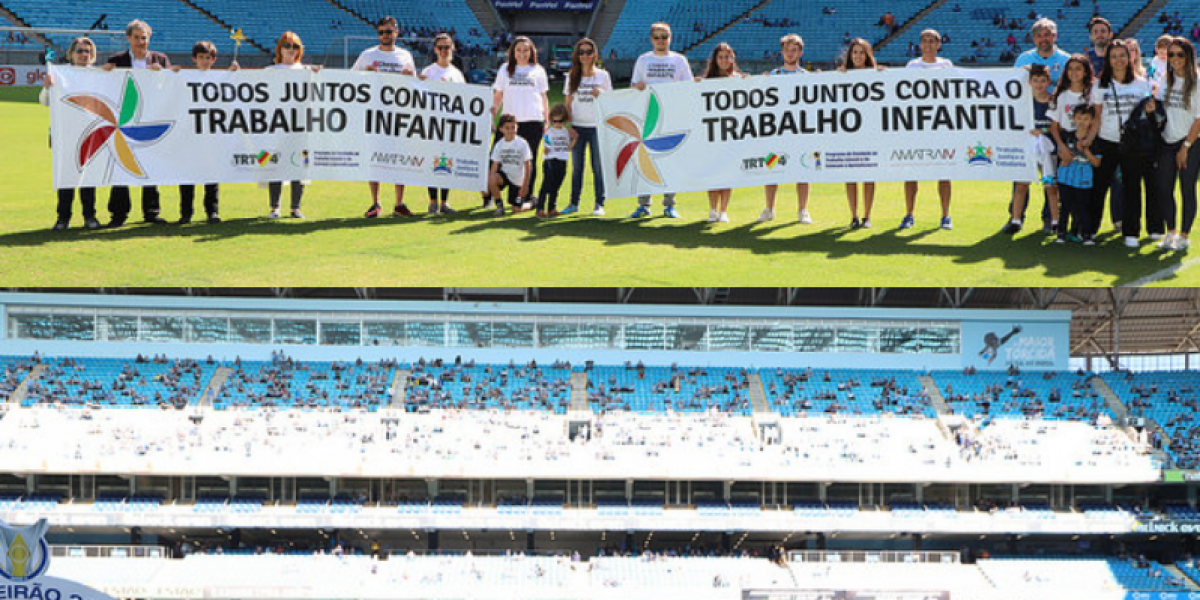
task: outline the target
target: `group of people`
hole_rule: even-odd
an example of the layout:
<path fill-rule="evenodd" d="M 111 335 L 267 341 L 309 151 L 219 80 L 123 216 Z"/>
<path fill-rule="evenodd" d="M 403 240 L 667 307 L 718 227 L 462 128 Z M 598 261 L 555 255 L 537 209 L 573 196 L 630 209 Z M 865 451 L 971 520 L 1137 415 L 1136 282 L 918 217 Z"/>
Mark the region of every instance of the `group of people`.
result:
<path fill-rule="evenodd" d="M 1196 211 L 1196 185 L 1200 154 L 1190 151 L 1200 133 L 1200 106 L 1195 49 L 1186 38 L 1162 36 L 1148 71 L 1142 67 L 1141 52 L 1134 40 L 1113 40 L 1110 22 L 1098 16 L 1088 24 L 1092 44 L 1085 54 L 1069 54 L 1057 47 L 1057 24 L 1045 17 L 1033 24 L 1030 36 L 1036 46 L 1018 57 L 1014 66 L 1029 68 L 1035 115 L 1031 144 L 1039 164 L 1046 201 L 1042 211 L 1043 229 L 1061 241 L 1095 245 L 1107 192 L 1112 188 L 1111 216 L 1127 247 L 1138 247 L 1144 209 L 1146 233 L 1164 249 L 1185 251 Z M 530 37 L 514 37 L 495 79 L 492 112 L 498 124 L 491 155 L 483 208 L 502 214 L 536 209 L 539 218 L 580 211 L 585 159 L 590 157 L 596 217 L 605 214 L 604 184 L 599 165 L 597 97 L 614 89 L 610 75 L 598 65 L 599 47 L 589 38 L 576 41 L 563 87 L 564 103 L 549 105 L 549 79 Z M 748 75 L 738 67 L 736 51 L 726 42 L 715 45 L 702 77 L 694 77 L 687 58 L 671 49 L 672 27 L 662 22 L 650 26 L 651 50 L 636 59 L 630 85 L 637 90 L 668 83 Z M 463 73 L 453 65 L 455 46 L 451 35 L 438 34 L 433 45 L 436 61 L 418 72 L 411 53 L 395 44 L 400 28 L 395 19 L 387 16 L 375 23 L 380 44 L 363 52 L 352 68 L 463 83 Z M 135 20 L 126 29 L 130 50 L 111 56 L 105 68 L 172 68 L 166 55 L 148 50 L 150 26 Z M 871 228 L 875 181 L 845 184 L 851 228 Z M 946 37 L 932 29 L 920 33 L 920 56 L 906 64 L 910 69 L 941 69 L 954 64 L 938 54 Z M 273 68 L 320 69 L 302 63 L 304 46 L 297 34 L 287 31 L 277 39 Z M 881 70 L 868 40 L 851 37 L 838 71 Z M 804 41 L 798 34 L 780 38 L 781 65 L 767 75 L 801 75 Z M 1021 231 L 1031 181 L 1015 183 L 1005 233 Z M 732 189 L 709 190 L 709 222 L 727 222 Z M 130 209 L 128 188 L 114 186 L 109 205 L 112 227 L 124 224 Z M 96 60 L 96 45 L 88 38 L 77 38 L 70 47 L 72 65 L 91 66 Z M 161 223 L 157 188 L 143 188 L 142 211 L 146 222 Z M 216 48 L 209 42 L 198 42 L 192 52 L 196 68 L 204 72 L 215 64 Z M 913 228 L 918 182 L 906 182 L 902 229 Z M 951 229 L 951 182 L 938 181 L 942 228 Z M 808 183 L 796 183 L 798 222 L 811 223 Z M 80 189 L 86 227 L 97 228 L 94 188 Z M 210 223 L 219 222 L 217 184 L 205 185 L 204 208 Z M 429 189 L 430 214 L 451 214 L 447 190 Z M 73 190 L 60 190 L 57 229 L 66 228 L 71 216 Z M 774 220 L 778 186 L 767 186 L 759 223 Z M 300 219 L 305 182 L 291 182 L 290 216 Z M 181 186 L 180 223 L 192 220 L 193 186 Z M 270 219 L 280 217 L 281 181 L 269 184 Z M 396 185 L 393 216 L 414 216 L 404 201 L 404 185 Z M 372 202 L 364 216 L 371 218 L 382 215 L 377 183 L 369 183 Z M 558 196 L 571 163 L 570 201 L 559 211 Z M 674 194 L 666 194 L 662 208 L 665 217 L 680 218 Z M 632 219 L 651 215 L 650 196 L 641 196 Z M 1176 219 L 1175 185 L 1181 182 L 1182 219 Z"/>

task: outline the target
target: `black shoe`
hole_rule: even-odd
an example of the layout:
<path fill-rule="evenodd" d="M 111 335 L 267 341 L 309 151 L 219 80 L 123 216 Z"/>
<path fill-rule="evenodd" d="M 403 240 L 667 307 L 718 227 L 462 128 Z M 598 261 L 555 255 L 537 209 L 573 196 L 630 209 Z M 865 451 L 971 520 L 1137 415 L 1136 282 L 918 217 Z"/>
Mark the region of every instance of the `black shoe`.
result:
<path fill-rule="evenodd" d="M 181 217 L 177 223 L 179 225 L 183 225 L 190 224 L 192 220 L 191 217 Z"/>
<path fill-rule="evenodd" d="M 114 217 L 110 221 L 106 226 L 108 228 L 118 228 L 122 226 L 126 223 L 126 218 L 122 217 L 118 218 Z"/>
<path fill-rule="evenodd" d="M 149 217 L 143 220 L 145 223 L 159 225 L 166 225 L 170 223 L 167 220 L 161 217 L 157 216 L 152 216 L 154 217 Z"/>
<path fill-rule="evenodd" d="M 850 228 L 853 229 L 858 229 L 861 227 L 861 223 L 857 217 L 853 217 L 851 222 L 850 224 Z"/>
<path fill-rule="evenodd" d="M 59 220 L 53 225 L 52 230 L 57 231 L 61 231 L 67 229 L 69 225 L 67 221 L 63 220 Z"/>
<path fill-rule="evenodd" d="M 221 222 L 219 215 L 214 213 L 207 217 L 207 224 L 216 224 Z"/>
<path fill-rule="evenodd" d="M 101 223 L 93 217 L 85 218 L 85 227 L 90 230 L 98 229 L 102 227 Z"/>
<path fill-rule="evenodd" d="M 1002 229 L 1002 233 L 1010 235 L 1014 235 L 1019 232 L 1020 232 L 1022 228 L 1022 224 L 1009 221 Z"/>

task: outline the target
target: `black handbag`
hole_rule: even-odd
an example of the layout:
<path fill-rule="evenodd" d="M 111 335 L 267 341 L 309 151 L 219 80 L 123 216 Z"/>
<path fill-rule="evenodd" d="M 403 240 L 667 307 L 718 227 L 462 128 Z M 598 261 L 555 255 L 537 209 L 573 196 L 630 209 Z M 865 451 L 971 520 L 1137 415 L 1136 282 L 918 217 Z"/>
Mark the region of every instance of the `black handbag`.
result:
<path fill-rule="evenodd" d="M 1157 103 L 1159 111 L 1152 114 L 1146 112 L 1145 108 L 1150 98 L 1144 98 L 1135 105 L 1122 126 L 1120 144 L 1120 153 L 1125 154 L 1137 154 L 1145 156 L 1152 156 L 1163 143 L 1161 134 L 1166 121 L 1161 101 Z M 1120 100 L 1114 89 L 1118 118 L 1120 115 Z"/>

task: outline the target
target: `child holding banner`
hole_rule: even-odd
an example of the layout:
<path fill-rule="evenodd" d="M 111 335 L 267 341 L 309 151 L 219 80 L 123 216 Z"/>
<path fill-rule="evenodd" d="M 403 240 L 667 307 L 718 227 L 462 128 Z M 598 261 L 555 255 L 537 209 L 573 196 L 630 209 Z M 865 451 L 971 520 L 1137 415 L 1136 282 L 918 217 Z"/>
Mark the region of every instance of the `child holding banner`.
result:
<path fill-rule="evenodd" d="M 796 75 L 808 73 L 799 65 L 804 51 L 804 40 L 797 34 L 789 34 L 780 39 L 781 49 L 780 53 L 784 62 L 783 66 L 770 71 L 767 75 Z M 798 201 L 798 219 L 801 224 L 810 224 L 812 220 L 807 208 L 809 193 L 809 184 L 797 182 L 796 186 Z M 774 219 L 775 213 L 776 194 L 779 186 L 774 184 L 765 186 L 765 208 L 756 222 L 768 222 Z"/>
<path fill-rule="evenodd" d="M 275 63 L 267 68 L 298 70 L 308 68 L 318 72 L 320 66 L 306 66 L 301 62 L 304 51 L 303 43 L 297 34 L 290 31 L 285 31 L 278 40 L 274 54 Z M 268 183 L 270 210 L 267 218 L 277 220 L 280 216 L 280 210 L 282 190 L 282 182 L 274 181 Z M 301 207 L 305 186 L 305 181 L 291 181 L 290 185 L 291 193 L 291 218 L 302 219 Z"/>
<path fill-rule="evenodd" d="M 421 80 L 431 80 L 458 83 L 465 83 L 465 78 L 461 71 L 452 64 L 455 49 L 454 42 L 450 35 L 445 33 L 440 33 L 434 39 L 434 50 L 436 54 L 436 62 L 431 64 L 421 71 L 420 76 Z M 456 213 L 448 204 L 449 188 L 428 188 L 429 202 L 429 213 L 447 215 Z"/>
<path fill-rule="evenodd" d="M 1045 65 L 1030 65 L 1029 82 L 1034 94 L 1034 125 L 1030 132 L 1033 137 L 1031 141 L 1032 156 L 1036 156 L 1042 175 L 1041 181 L 1047 194 L 1052 229 L 1057 230 L 1059 216 L 1058 193 L 1055 184 L 1055 177 L 1057 162 L 1054 151 L 1054 144 L 1049 133 L 1049 108 L 1052 98 L 1049 93 L 1050 79 L 1050 71 Z M 1022 219 L 1029 194 L 1030 182 L 1015 182 L 1011 205 L 1011 220 L 1002 230 L 1005 234 L 1014 235 L 1022 229 Z"/>
<path fill-rule="evenodd" d="M 93 66 L 97 57 L 96 44 L 88 37 L 80 37 L 73 40 L 68 50 L 68 57 L 72 66 L 84 68 Z M 52 230 L 59 231 L 67 229 L 72 216 L 72 206 L 76 190 L 72 188 L 57 189 L 57 219 Z M 94 187 L 81 187 L 78 192 L 86 229 L 98 229 L 102 226 L 96 218 L 96 191 Z M 51 76 L 48 72 L 43 81 L 43 88 L 39 96 L 39 102 L 44 106 L 49 106 L 50 89 L 54 84 Z"/>
<path fill-rule="evenodd" d="M 870 216 L 874 198 L 875 188 L 875 182 L 862 182 L 864 212 L 861 222 L 858 217 L 858 183 L 845 183 L 847 199 L 852 216 L 850 225 L 852 229 L 872 227 Z M 871 44 L 863 38 L 855 38 L 849 44 L 843 64 L 838 70 L 842 72 L 859 69 L 879 69 L 874 56 Z"/>
<path fill-rule="evenodd" d="M 722 42 L 715 46 L 708 60 L 706 70 L 703 79 L 711 79 L 731 77 L 745 77 L 736 64 L 736 54 L 728 43 Z M 710 206 L 710 211 L 707 222 L 711 223 L 715 222 L 728 223 L 727 209 L 731 198 L 731 188 L 709 190 L 708 195 Z"/>
<path fill-rule="evenodd" d="M 654 50 L 640 55 L 635 64 L 630 86 L 639 90 L 644 90 L 649 86 L 680 81 L 692 81 L 693 76 L 689 63 L 683 55 L 670 50 L 672 31 L 668 24 L 661 22 L 651 25 L 651 39 Z M 671 218 L 681 218 L 675 207 L 675 193 L 666 193 L 663 200 L 664 216 Z M 643 195 L 638 198 L 639 206 L 630 218 L 642 218 L 650 215 L 651 195 Z"/>
<path fill-rule="evenodd" d="M 953 62 L 937 55 L 942 45 L 942 35 L 935 30 L 927 29 L 920 33 L 920 45 L 922 56 L 909 62 L 906 68 L 913 69 L 932 69 L 953 68 Z M 907 181 L 904 186 L 905 194 L 906 215 L 899 228 L 904 229 L 912 228 L 915 224 L 914 219 L 915 202 L 918 191 L 918 181 Z M 940 227 L 948 230 L 953 228 L 949 213 L 951 200 L 951 182 L 947 180 L 940 180 L 937 185 L 942 207 L 942 216 Z"/>
<path fill-rule="evenodd" d="M 491 154 L 491 165 L 489 177 L 489 187 L 490 197 L 496 201 L 495 216 L 505 215 L 504 203 L 501 199 L 501 191 L 508 187 L 508 203 L 516 207 L 520 206 L 524 198 L 528 198 L 530 173 L 532 168 L 533 154 L 527 142 L 517 135 L 518 131 L 517 119 L 514 115 L 506 113 L 499 117 L 497 132 L 498 136 L 503 136 L 493 146 Z"/>
<path fill-rule="evenodd" d="M 203 72 L 210 71 L 217 58 L 217 49 L 211 41 L 200 41 L 195 44 L 192 50 L 192 58 L 197 70 Z M 203 203 L 209 225 L 220 223 L 219 210 L 219 185 L 215 183 L 205 183 L 204 189 Z M 181 225 L 190 223 L 194 212 L 195 185 L 180 185 L 180 219 L 177 223 Z M 235 61 L 231 66 L 231 70 L 237 70 L 238 66 Z M 181 67 L 175 66 L 172 71 L 178 72 Z"/>

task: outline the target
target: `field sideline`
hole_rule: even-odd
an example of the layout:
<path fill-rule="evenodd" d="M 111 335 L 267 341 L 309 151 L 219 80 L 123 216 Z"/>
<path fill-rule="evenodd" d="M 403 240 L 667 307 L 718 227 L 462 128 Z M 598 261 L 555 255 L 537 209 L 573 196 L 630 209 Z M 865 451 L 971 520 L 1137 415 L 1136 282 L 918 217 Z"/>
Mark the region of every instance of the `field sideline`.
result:
<path fill-rule="evenodd" d="M 955 183 L 952 232 L 940 230 L 936 184 L 923 184 L 913 230 L 897 231 L 904 207 L 900 183 L 879 184 L 871 230 L 850 230 L 843 185 L 814 185 L 810 204 L 814 225 L 797 224 L 794 190 L 782 185 L 776 220 L 765 225 L 753 222 L 763 208 L 762 188 L 735 189 L 728 224 L 707 224 L 707 197 L 699 192 L 679 196 L 680 220 L 662 218 L 659 197 L 653 219 L 629 220 L 637 202 L 632 198 L 610 200 L 606 217 L 592 218 L 590 185 L 585 185 L 582 214 L 541 221 L 529 213 L 497 219 L 479 209 L 478 194 L 453 191 L 450 205 L 470 210 L 450 218 L 424 216 L 428 200 L 424 188 L 409 188 L 406 200 L 419 219 L 361 218 L 370 201 L 365 183 L 318 182 L 307 189 L 303 210 L 308 219 L 268 221 L 266 190 L 247 184 L 222 186 L 221 225 L 153 226 L 138 224 L 115 230 L 84 231 L 77 203 L 70 231 L 50 232 L 55 216 L 47 135 L 50 111 L 36 103 L 36 89 L 0 89 L 0 267 L 6 287 L 390 286 L 1110 286 L 1142 283 L 1153 274 L 1156 285 L 1200 285 L 1200 270 L 1191 266 L 1198 256 L 1164 253 L 1147 244 L 1136 252 L 1122 247 L 1106 221 L 1100 247 L 1056 246 L 1050 237 L 1029 229 L 1012 239 L 1001 233 L 1010 187 L 1009 183 Z M 162 187 L 163 217 L 178 220 L 178 188 Z M 107 190 L 97 192 L 100 222 L 107 222 Z M 560 208 L 569 202 L 569 177 L 559 198 Z M 380 200 L 388 207 L 393 196 L 386 185 Z M 136 189 L 132 219 L 140 217 Z"/>

